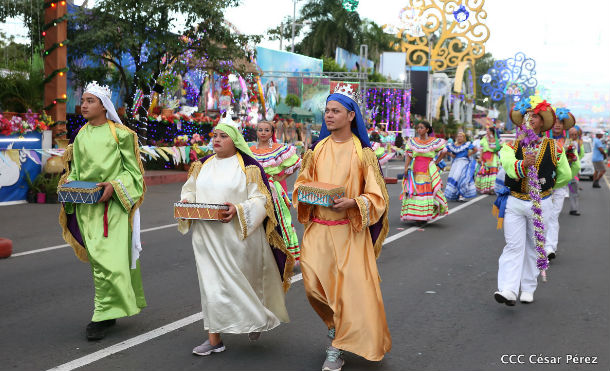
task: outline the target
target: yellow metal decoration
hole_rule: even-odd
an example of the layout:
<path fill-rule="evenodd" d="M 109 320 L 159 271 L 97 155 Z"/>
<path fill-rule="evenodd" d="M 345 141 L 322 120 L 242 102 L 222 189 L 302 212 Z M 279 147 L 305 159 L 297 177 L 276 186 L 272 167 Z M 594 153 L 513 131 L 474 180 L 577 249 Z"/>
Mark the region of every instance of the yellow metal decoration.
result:
<path fill-rule="evenodd" d="M 386 31 L 394 33 L 402 40 L 396 49 L 407 53 L 407 65 L 426 66 L 430 64 L 431 69 L 436 72 L 458 66 L 461 62 L 468 61 L 474 64 L 475 60 L 483 56 L 485 52 L 485 43 L 489 37 L 489 28 L 483 23 L 487 17 L 487 13 L 483 8 L 485 0 L 461 0 L 457 1 L 441 0 L 409 0 L 409 5 L 400 12 L 401 24 L 397 27 L 390 25 L 383 26 Z M 455 18 L 453 12 L 458 10 L 462 4 L 471 15 L 465 20 L 459 23 Z M 430 53 L 433 59 L 428 60 Z"/>

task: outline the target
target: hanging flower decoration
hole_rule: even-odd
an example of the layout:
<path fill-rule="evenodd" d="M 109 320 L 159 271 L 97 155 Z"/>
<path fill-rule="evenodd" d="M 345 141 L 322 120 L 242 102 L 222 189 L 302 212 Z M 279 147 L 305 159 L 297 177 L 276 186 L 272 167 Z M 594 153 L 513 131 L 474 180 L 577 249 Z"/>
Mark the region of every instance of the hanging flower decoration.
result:
<path fill-rule="evenodd" d="M 251 104 L 258 103 L 259 101 L 259 97 L 257 81 L 256 76 L 253 75 L 255 74 L 250 73 L 245 76 L 245 78 L 247 85 L 247 92 L 249 97 L 249 101 Z"/>
<path fill-rule="evenodd" d="M 342 0 L 342 4 L 343 8 L 349 12 L 352 12 L 356 10 L 358 6 L 359 2 L 359 0 Z"/>
<path fill-rule="evenodd" d="M 461 5 L 457 10 L 453 12 L 454 17 L 456 21 L 460 23 L 465 21 L 467 20 L 469 16 L 469 12 L 466 9 L 464 5 Z"/>

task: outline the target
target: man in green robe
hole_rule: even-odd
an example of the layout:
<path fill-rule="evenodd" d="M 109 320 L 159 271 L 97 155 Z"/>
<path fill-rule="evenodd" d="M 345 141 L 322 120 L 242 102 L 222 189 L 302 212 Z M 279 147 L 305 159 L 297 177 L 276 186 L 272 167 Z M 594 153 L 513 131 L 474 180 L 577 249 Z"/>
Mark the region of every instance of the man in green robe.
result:
<path fill-rule="evenodd" d="M 91 264 L 95 289 L 93 321 L 86 328 L 87 340 L 98 340 L 104 338 L 107 329 L 115 324 L 117 318 L 138 314 L 146 304 L 142 286 L 139 259 L 140 244 L 139 237 L 139 209 L 146 189 L 143 178 L 144 171 L 140 158 L 137 135 L 121 123 L 112 103 L 110 89 L 98 85 L 95 81 L 87 85 L 81 101 L 81 112 L 87 123 L 80 130 L 64 154 L 65 172 L 59 185 L 72 181 L 84 181 L 95 182 L 104 189 L 101 199 L 96 204 L 63 203 L 60 212 L 60 222 L 64 239 L 72 246 L 78 258 Z"/>

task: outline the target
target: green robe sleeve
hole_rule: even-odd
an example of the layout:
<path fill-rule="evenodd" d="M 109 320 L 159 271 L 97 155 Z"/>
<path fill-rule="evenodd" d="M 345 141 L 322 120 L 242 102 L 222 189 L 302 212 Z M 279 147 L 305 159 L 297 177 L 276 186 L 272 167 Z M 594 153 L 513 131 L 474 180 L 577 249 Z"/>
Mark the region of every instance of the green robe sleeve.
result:
<path fill-rule="evenodd" d="M 502 146 L 499 154 L 501 163 L 508 176 L 513 179 L 519 180 L 526 177 L 527 171 L 524 165 L 522 160 L 517 160 L 515 154 L 515 149 L 508 144 Z"/>
<path fill-rule="evenodd" d="M 579 153 L 575 151 L 576 159 L 575 161 L 570 164 L 572 178 L 576 177 L 579 173 L 581 167 L 580 160 L 582 157 L 583 156 Z M 582 152 L 582 147 L 581 145 L 581 151 L 579 152 Z"/>
<path fill-rule="evenodd" d="M 110 181 L 114 189 L 114 193 L 113 197 L 121 204 L 126 212 L 129 213 L 134 205 L 139 201 L 143 194 L 144 190 L 144 184 L 143 175 L 140 166 L 139 151 L 136 150 L 137 141 L 133 132 L 126 130 L 117 128 L 117 132 L 119 139 L 119 148 L 121 156 L 123 169 L 116 177 Z"/>
<path fill-rule="evenodd" d="M 556 174 L 556 179 L 555 186 L 552 188 L 557 189 L 567 185 L 572 178 L 572 171 L 570 168 L 565 151 L 562 151 L 557 163 Z"/>

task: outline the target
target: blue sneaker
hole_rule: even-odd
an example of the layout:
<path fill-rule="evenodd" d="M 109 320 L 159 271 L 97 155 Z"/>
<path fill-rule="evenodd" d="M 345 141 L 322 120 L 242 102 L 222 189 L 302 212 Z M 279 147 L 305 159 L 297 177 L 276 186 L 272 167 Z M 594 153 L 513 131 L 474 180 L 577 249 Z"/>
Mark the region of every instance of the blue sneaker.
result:
<path fill-rule="evenodd" d="M 195 354 L 201 356 L 206 356 L 211 354 L 212 353 L 217 353 L 222 352 L 226 349 L 222 341 L 217 344 L 216 346 L 212 346 L 209 341 L 210 340 L 206 340 L 204 343 L 199 346 L 195 347 L 193 350 L 193 354 Z"/>
<path fill-rule="evenodd" d="M 322 371 L 341 371 L 343 364 L 344 366 L 344 361 L 341 356 L 343 352 L 340 350 L 330 345 L 326 350 L 327 355 L 324 363 L 322 367 Z"/>

